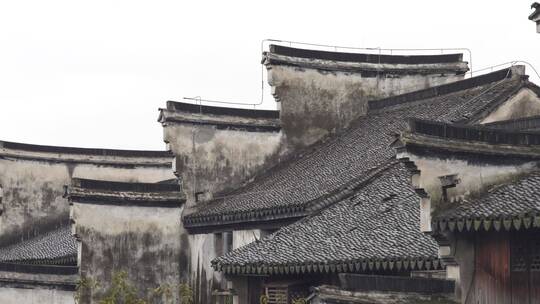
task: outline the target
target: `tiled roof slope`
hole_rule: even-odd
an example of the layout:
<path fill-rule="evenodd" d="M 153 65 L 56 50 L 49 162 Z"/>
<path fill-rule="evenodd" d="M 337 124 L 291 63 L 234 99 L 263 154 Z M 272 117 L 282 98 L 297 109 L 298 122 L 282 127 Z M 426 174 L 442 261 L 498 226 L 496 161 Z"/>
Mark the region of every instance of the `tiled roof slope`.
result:
<path fill-rule="evenodd" d="M 505 230 L 535 227 L 540 228 L 540 172 L 533 172 L 511 183 L 497 186 L 487 191 L 483 196 L 460 203 L 456 203 L 454 207 L 445 211 L 434 217 L 432 227 L 437 230 L 449 230 L 453 231 L 474 230 Z"/>
<path fill-rule="evenodd" d="M 392 269 L 399 264 L 401 269 L 414 269 L 437 268 L 439 264 L 437 257 L 437 243 L 430 237 L 419 230 L 419 197 L 410 186 L 411 174 L 404 164 L 392 159 L 385 166 L 385 170 L 374 175 L 348 198 L 340 201 L 330 207 L 283 228 L 263 239 L 249 244 L 221 257 L 216 258 L 212 263 L 215 268 L 230 273 L 279 273 L 279 269 L 285 267 L 287 272 L 357 272 L 380 269 Z"/>
<path fill-rule="evenodd" d="M 382 101 L 390 105 L 369 112 L 367 116 L 357 119 L 347 131 L 314 145 L 306 152 L 267 171 L 252 182 L 232 193 L 201 206 L 198 211 L 183 218 L 184 225 L 189 228 L 245 222 L 305 216 L 313 205 L 324 207 L 334 194 L 352 180 L 368 173 L 395 156 L 395 150 L 389 146 L 395 139 L 395 134 L 407 128 L 407 118 L 414 117 L 448 122 L 474 118 L 477 113 L 507 98 L 523 85 L 524 81 L 518 76 L 510 78 L 511 70 L 503 70 L 490 74 L 465 80 L 446 86 L 444 90 L 431 89 L 418 92 L 417 96 L 409 94 L 396 102 L 387 99 Z M 441 90 L 444 94 L 438 95 Z"/>
<path fill-rule="evenodd" d="M 75 238 L 73 237 L 69 226 L 65 226 L 60 228 L 19 243 L 2 248 L 0 248 L 0 262 L 51 265 L 75 265 L 77 256 L 77 247 Z"/>

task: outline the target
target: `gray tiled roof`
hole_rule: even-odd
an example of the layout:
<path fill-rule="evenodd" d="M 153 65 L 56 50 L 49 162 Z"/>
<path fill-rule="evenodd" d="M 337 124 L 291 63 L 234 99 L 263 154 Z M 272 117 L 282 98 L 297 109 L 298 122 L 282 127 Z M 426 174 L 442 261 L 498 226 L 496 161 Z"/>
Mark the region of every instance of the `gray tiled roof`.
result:
<path fill-rule="evenodd" d="M 512 229 L 535 227 L 540 227 L 540 172 L 533 172 L 516 180 L 514 182 L 493 187 L 480 197 L 463 202 L 455 204 L 453 208 L 448 209 L 433 218 L 433 225 L 435 229 L 440 230 L 450 229 L 451 230 L 467 230 Z"/>
<path fill-rule="evenodd" d="M 294 266 L 346 264 L 373 267 L 376 262 L 385 263 L 385 267 L 392 267 L 388 261 L 410 261 L 437 261 L 437 243 L 430 237 L 419 230 L 419 198 L 410 185 L 411 174 L 403 163 L 391 160 L 383 171 L 374 175 L 348 198 L 336 203 L 330 207 L 288 226 L 282 228 L 273 234 L 257 242 L 251 243 L 221 257 L 216 258 L 212 263 L 215 268 L 231 273 L 235 267 L 243 267 L 245 273 L 247 265 L 252 273 L 262 266 Z M 409 265 L 415 268 L 412 262 Z"/>
<path fill-rule="evenodd" d="M 76 264 L 77 252 L 77 246 L 75 238 L 72 236 L 70 226 L 65 226 L 60 228 L 35 237 L 0 249 L 0 262 L 35 264 L 66 265 L 72 265 Z"/>
<path fill-rule="evenodd" d="M 315 145 L 295 158 L 280 164 L 257 177 L 250 183 L 223 198 L 219 198 L 200 207 L 196 213 L 183 217 L 185 227 L 201 227 L 226 223 L 244 222 L 248 219 L 279 218 L 295 216 L 306 216 L 309 205 L 332 194 L 354 179 L 366 174 L 395 156 L 395 150 L 389 146 L 395 139 L 395 135 L 406 128 L 408 118 L 413 117 L 449 122 L 468 119 L 516 90 L 524 82 L 517 77 L 504 79 L 504 71 L 501 78 L 479 81 L 473 78 L 458 83 L 452 87 L 444 86 L 405 95 L 405 102 L 401 97 L 380 101 L 386 105 L 370 112 L 367 116 L 357 119 L 348 130 Z"/>

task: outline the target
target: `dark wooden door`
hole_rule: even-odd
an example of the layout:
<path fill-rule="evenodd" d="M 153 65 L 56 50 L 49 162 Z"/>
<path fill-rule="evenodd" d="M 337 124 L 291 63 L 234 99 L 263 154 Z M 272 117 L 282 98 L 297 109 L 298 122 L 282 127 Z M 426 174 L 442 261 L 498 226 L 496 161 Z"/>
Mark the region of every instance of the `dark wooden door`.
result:
<path fill-rule="evenodd" d="M 523 230 L 510 233 L 478 233 L 476 238 L 475 259 L 474 290 L 468 298 L 468 303 L 493 304 L 540 304 L 540 230 Z"/>
<path fill-rule="evenodd" d="M 507 233 L 479 233 L 477 238 L 475 272 L 474 287 L 474 299 L 468 303 L 475 303 L 506 304 L 511 303 L 511 290 L 509 266 L 510 254 L 509 238 Z"/>

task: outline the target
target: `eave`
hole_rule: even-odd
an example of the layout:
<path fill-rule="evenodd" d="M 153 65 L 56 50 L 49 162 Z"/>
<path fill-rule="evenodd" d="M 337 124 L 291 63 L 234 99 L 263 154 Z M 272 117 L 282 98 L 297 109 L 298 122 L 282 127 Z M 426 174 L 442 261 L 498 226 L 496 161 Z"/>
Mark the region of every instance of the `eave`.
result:
<path fill-rule="evenodd" d="M 39 288 L 70 291 L 75 291 L 79 277 L 79 267 L 75 266 L 34 265 L 9 263 L 0 263 L 0 287 L 31 289 Z"/>
<path fill-rule="evenodd" d="M 71 203 L 81 203 L 103 205 L 132 206 L 179 208 L 185 202 L 185 198 L 178 184 L 140 183 L 133 183 L 93 180 L 74 178 L 71 185 L 67 187 L 64 196 L 68 198 Z"/>
<path fill-rule="evenodd" d="M 82 148 L 38 145 L 0 141 L 0 158 L 13 159 L 19 159 L 52 163 L 67 163 L 92 164 L 116 167 L 126 167 L 130 168 L 139 167 L 149 167 L 172 168 L 172 161 L 174 156 L 171 151 L 124 150 L 108 149 Z"/>
<path fill-rule="evenodd" d="M 230 265 L 213 263 L 212 267 L 216 270 L 228 275 L 242 275 L 246 276 L 253 275 L 290 275 L 313 274 L 357 273 L 362 273 L 374 271 L 402 271 L 425 270 L 439 270 L 445 267 L 440 259 L 436 258 L 398 258 L 396 259 L 361 259 L 346 261 L 312 262 L 281 264 L 256 264 Z"/>
<path fill-rule="evenodd" d="M 537 210 L 528 213 L 513 215 L 496 215 L 481 217 L 472 217 L 468 216 L 458 217 L 454 217 L 444 218 L 446 217 L 435 218 L 432 222 L 432 228 L 434 232 L 468 232 L 493 231 L 497 232 L 501 231 L 524 230 L 534 228 L 540 228 L 540 212 Z"/>
<path fill-rule="evenodd" d="M 297 67 L 312 68 L 322 70 L 366 73 L 366 77 L 370 76 L 374 77 L 380 74 L 462 74 L 468 71 L 468 64 L 463 61 L 463 54 L 419 55 L 412 55 L 408 56 L 402 55 L 369 54 L 326 51 L 296 48 L 279 45 L 269 45 L 269 52 L 264 52 L 262 63 L 268 66 L 277 65 L 285 65 Z"/>
<path fill-rule="evenodd" d="M 302 58 L 281 55 L 267 52 L 263 54 L 263 62 L 266 66 L 279 65 L 307 68 L 329 71 L 357 72 L 361 73 L 364 72 L 368 73 L 366 77 L 370 76 L 374 77 L 378 74 L 443 74 L 460 75 L 464 74 L 469 70 L 466 62 L 448 63 L 418 64 L 413 65 L 401 64 L 380 63 L 352 62 L 331 61 L 322 59 Z"/>
<path fill-rule="evenodd" d="M 226 117 L 207 114 L 198 114 L 177 112 L 165 109 L 160 109 L 160 114 L 157 121 L 165 125 L 170 123 L 175 124 L 204 125 L 214 126 L 218 129 L 224 130 L 238 130 L 252 132 L 279 132 L 281 129 L 280 119 L 261 118 L 257 119 L 253 118 L 233 117 Z"/>
<path fill-rule="evenodd" d="M 475 153 L 485 155 L 511 155 L 519 157 L 534 158 L 540 158 L 540 133 L 535 132 L 511 131 L 478 126 L 473 126 L 450 124 L 418 119 L 410 119 L 409 124 L 409 131 L 402 133 L 400 140 L 403 145 L 408 146 L 415 146 L 455 152 Z"/>

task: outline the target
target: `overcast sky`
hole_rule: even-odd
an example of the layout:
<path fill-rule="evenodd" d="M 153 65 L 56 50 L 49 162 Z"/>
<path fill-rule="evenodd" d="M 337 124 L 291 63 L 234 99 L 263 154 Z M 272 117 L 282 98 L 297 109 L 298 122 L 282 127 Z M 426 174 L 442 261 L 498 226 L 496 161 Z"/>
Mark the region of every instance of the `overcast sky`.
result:
<path fill-rule="evenodd" d="M 532 0 L 492 1 L 295 1 L 195 1 L 126 1 L 112 0 L 74 1 L 39 0 L 35 1 L 0 1 L 0 140 L 52 145 L 133 149 L 163 149 L 162 128 L 156 121 L 159 107 L 164 107 L 166 100 L 180 100 L 184 96 L 189 96 L 254 103 L 260 101 L 260 44 L 262 39 L 268 38 L 357 47 L 418 48 L 466 47 L 473 50 L 473 69 L 515 60 L 526 60 L 540 69 L 540 34 L 535 33 L 535 24 L 528 20 Z M 275 108 L 274 101 L 268 96 L 261 108 Z M 527 66 L 532 81 L 539 82 Z"/>

